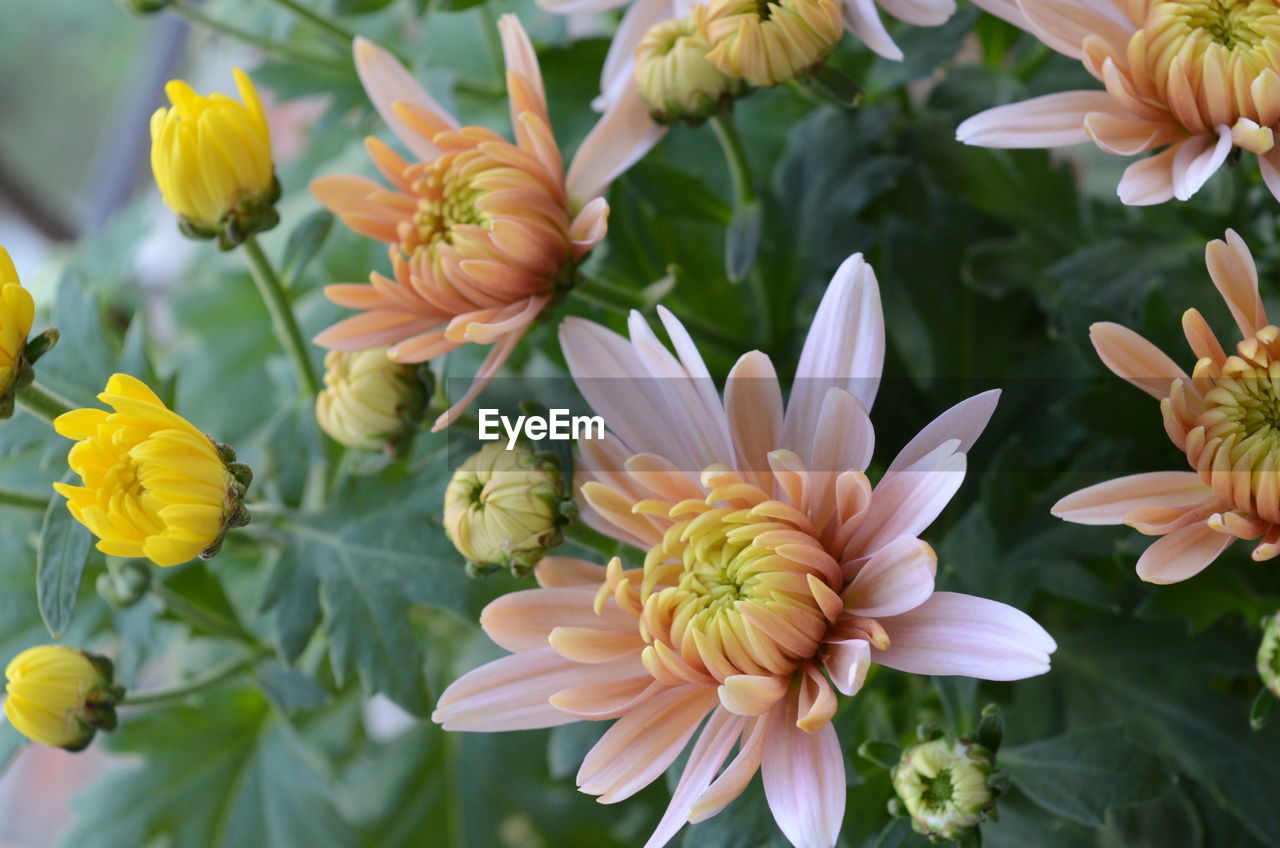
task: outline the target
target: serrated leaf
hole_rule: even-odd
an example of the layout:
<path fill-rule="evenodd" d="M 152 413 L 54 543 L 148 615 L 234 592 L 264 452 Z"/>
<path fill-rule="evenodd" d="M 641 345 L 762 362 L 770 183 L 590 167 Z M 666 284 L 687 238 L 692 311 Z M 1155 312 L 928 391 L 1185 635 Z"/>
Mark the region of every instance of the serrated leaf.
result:
<path fill-rule="evenodd" d="M 42 618 L 53 637 L 58 639 L 69 624 L 75 609 L 83 576 L 93 543 L 93 535 L 69 513 L 65 497 L 55 494 L 46 509 L 40 533 L 37 561 L 37 601 Z"/>
<path fill-rule="evenodd" d="M 1071 733 L 1042 741 L 1000 750 L 998 765 L 1008 773 L 1014 785 L 1035 803 L 1053 814 L 1090 827 L 1102 826 L 1108 807 L 1147 801 L 1169 790 L 1169 775 L 1157 758 L 1125 736 L 1122 725 L 1107 725 Z"/>

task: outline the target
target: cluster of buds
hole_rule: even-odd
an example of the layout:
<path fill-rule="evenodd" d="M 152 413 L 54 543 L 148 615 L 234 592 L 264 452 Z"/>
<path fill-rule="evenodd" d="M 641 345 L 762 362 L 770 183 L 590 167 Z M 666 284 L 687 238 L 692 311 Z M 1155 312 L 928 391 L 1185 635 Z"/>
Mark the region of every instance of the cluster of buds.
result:
<path fill-rule="evenodd" d="M 503 444 L 493 443 L 471 456 L 456 470 L 445 493 L 444 528 L 449 539 L 466 560 L 468 572 L 473 576 L 507 568 L 519 577 L 528 574 L 547 552 L 563 541 L 563 528 L 577 516 L 577 506 L 572 497 L 567 477 L 557 457 L 551 454 L 533 452 L 520 445 L 508 450 Z"/>
<path fill-rule="evenodd" d="M 362 351 L 330 351 L 325 358 L 324 387 L 316 400 L 316 417 L 321 428 L 337 442 L 354 449 L 375 451 L 381 450 L 394 457 L 403 456 L 421 426 L 433 385 L 432 373 L 425 364 L 406 364 L 390 360 L 386 346 Z"/>
<path fill-rule="evenodd" d="M 896 795 L 888 804 L 891 815 L 909 817 L 914 830 L 936 843 L 955 842 L 961 845 L 980 845 L 979 826 L 983 821 L 997 821 L 996 799 L 1007 789 L 1007 777 L 996 768 L 996 755 L 1003 737 L 1003 722 L 999 708 L 991 704 L 983 712 L 978 731 L 973 737 L 949 737 L 940 730 L 924 725 L 917 730 L 918 741 L 903 750 L 889 743 L 867 743 L 860 750 L 863 756 L 888 768 Z"/>
<path fill-rule="evenodd" d="M 61 645 L 46 645 L 26 649 L 10 662 L 5 672 L 7 681 L 4 713 L 14 728 L 35 742 L 72 751 L 81 751 L 90 744 L 98 730 L 113 730 L 117 723 L 115 707 L 124 697 L 124 689 L 114 683 L 114 667 L 109 659 Z"/>
<path fill-rule="evenodd" d="M 700 123 L 749 91 L 749 86 L 768 87 L 808 74 L 821 67 L 844 33 L 840 7 L 832 0 L 712 0 L 696 6 L 690 15 L 657 23 L 646 32 L 635 52 L 635 76 L 638 92 L 651 109 L 651 116 L 660 123 Z"/>

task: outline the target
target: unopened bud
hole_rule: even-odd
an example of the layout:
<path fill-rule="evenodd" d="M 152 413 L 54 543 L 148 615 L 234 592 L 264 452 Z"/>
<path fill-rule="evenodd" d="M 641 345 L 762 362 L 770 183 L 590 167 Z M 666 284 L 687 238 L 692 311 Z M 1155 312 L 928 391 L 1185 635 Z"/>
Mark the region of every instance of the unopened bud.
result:
<path fill-rule="evenodd" d="M 97 730 L 113 730 L 116 725 L 115 707 L 124 695 L 123 688 L 114 684 L 112 663 L 108 659 L 60 645 L 45 645 L 31 648 L 21 653 L 10 662 L 6 670 L 7 685 L 4 711 L 11 724 L 20 732 L 35 742 L 74 751 L 82 750 L 90 744 Z"/>
<path fill-rule="evenodd" d="M 573 502 L 565 480 L 555 459 L 520 447 L 508 450 L 500 443 L 493 443 L 468 458 L 456 471 L 445 493 L 444 528 L 450 540 L 468 562 L 468 567 L 473 573 L 508 568 L 518 575 L 527 574 L 547 552 L 563 540 L 562 527 L 575 516 Z"/>
<path fill-rule="evenodd" d="M 984 820 L 994 817 L 996 792 L 993 788 L 995 770 L 993 754 L 980 744 L 939 737 L 910 746 L 892 771 L 892 782 L 904 813 L 910 817 L 915 830 L 937 842 L 960 839 L 970 833 Z"/>
<path fill-rule="evenodd" d="M 712 0 L 708 5 L 695 7 L 698 25 L 712 48 L 707 58 L 724 73 L 762 87 L 772 86 L 813 70 L 822 64 L 843 35 L 843 24 L 839 5 L 830 0 L 782 0 L 778 2 L 760 2 L 756 0 Z"/>
<path fill-rule="evenodd" d="M 638 91 L 651 109 L 651 116 L 660 123 L 699 123 L 717 111 L 746 89 L 743 82 L 724 73 L 709 60 L 710 44 L 692 16 L 660 22 L 648 30 L 635 51 L 635 75 Z"/>
<path fill-rule="evenodd" d="M 419 366 L 394 362 L 387 357 L 387 347 L 354 352 L 330 351 L 325 358 L 324 388 L 316 399 L 317 422 L 325 432 L 341 444 L 362 450 L 383 450 L 395 456 L 401 453 L 420 426 L 429 395 L 428 383 L 430 372 Z"/>

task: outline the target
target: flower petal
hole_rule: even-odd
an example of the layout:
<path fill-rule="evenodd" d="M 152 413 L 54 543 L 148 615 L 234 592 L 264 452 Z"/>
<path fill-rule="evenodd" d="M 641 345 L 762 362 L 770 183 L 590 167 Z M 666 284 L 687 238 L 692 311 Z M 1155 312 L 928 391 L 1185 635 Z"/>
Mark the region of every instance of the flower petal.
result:
<path fill-rule="evenodd" d="M 933 594 L 937 563 L 936 555 L 931 546 L 918 538 L 900 537 L 881 548 L 863 565 L 844 592 L 845 608 L 855 614 L 874 618 L 897 615 L 913 609 L 926 601 Z"/>
<path fill-rule="evenodd" d="M 1180 529 L 1157 540 L 1147 548 L 1137 562 L 1136 570 L 1141 579 L 1147 582 L 1163 585 L 1179 582 L 1193 577 L 1209 565 L 1235 540 L 1234 536 L 1218 532 L 1210 528 L 1207 523 L 1202 522 Z"/>
<path fill-rule="evenodd" d="M 458 121 L 433 98 L 426 91 L 392 54 L 365 38 L 357 36 L 353 43 L 354 60 L 358 74 L 365 91 L 381 117 L 397 137 L 422 161 L 431 162 L 442 152 L 431 140 L 414 131 L 395 113 L 392 104 L 398 101 L 410 103 L 434 114 L 441 121 L 457 129 Z"/>
<path fill-rule="evenodd" d="M 986 427 L 997 405 L 1001 392 L 997 389 L 981 393 L 958 403 L 940 415 L 918 433 L 898 454 L 888 468 L 887 472 L 897 471 L 913 464 L 945 442 L 953 439 L 959 441 L 958 450 L 964 454 L 970 450 Z"/>
<path fill-rule="evenodd" d="M 1256 266 L 1248 246 L 1234 230 L 1227 230 L 1225 240 L 1213 240 L 1206 246 L 1206 264 L 1215 286 L 1225 301 L 1245 338 L 1251 337 L 1268 324 L 1265 308 L 1259 294 L 1258 279 Z"/>
<path fill-rule="evenodd" d="M 1090 326 L 1090 338 L 1100 358 L 1113 373 L 1156 398 L 1162 399 L 1169 396 L 1171 383 L 1176 379 L 1188 380 L 1186 373 L 1170 358 L 1139 334 L 1121 325 L 1109 322 L 1099 322 Z"/>
<path fill-rule="evenodd" d="M 1105 91 L 1080 90 L 1055 93 L 989 109 L 964 121 L 957 129 L 956 139 L 968 145 L 996 148 L 1051 148 L 1079 144 L 1090 140 L 1084 124 L 1086 116 L 1097 112 L 1113 113 L 1119 110 L 1117 102 Z"/>
<path fill-rule="evenodd" d="M 789 697 L 769 714 L 762 760 L 762 774 L 766 797 L 776 822 L 784 834 L 796 848 L 832 848 L 835 844 L 844 816 L 846 789 L 843 757 L 834 727 L 828 721 L 812 735 L 796 727 L 797 706 L 795 697 Z"/>
<path fill-rule="evenodd" d="M 1182 508 L 1202 503 L 1214 497 L 1212 489 L 1201 481 L 1199 475 L 1193 472 L 1153 472 L 1127 476 L 1100 483 L 1077 491 L 1060 499 L 1051 509 L 1052 514 L 1064 520 L 1087 525 L 1101 525 L 1124 524 L 1127 516 L 1132 510 L 1145 507 Z"/>

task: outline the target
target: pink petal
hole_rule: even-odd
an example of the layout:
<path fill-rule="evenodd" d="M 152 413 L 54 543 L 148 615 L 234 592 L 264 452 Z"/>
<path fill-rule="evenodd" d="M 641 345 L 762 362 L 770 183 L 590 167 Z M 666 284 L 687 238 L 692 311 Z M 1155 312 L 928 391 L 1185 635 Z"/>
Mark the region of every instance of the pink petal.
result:
<path fill-rule="evenodd" d="M 1090 338 L 1102 362 L 1116 375 L 1158 399 L 1169 397 L 1171 383 L 1176 379 L 1188 380 L 1186 373 L 1166 355 L 1139 334 L 1121 325 L 1108 322 L 1100 322 L 1090 326 Z"/>
<path fill-rule="evenodd" d="M 1088 36 L 1097 35 L 1105 40 L 1122 55 L 1136 28 L 1121 9 L 1125 4 L 1107 0 L 1020 0 L 1021 9 L 1030 26 L 1030 31 L 1053 49 L 1078 60 L 1083 57 L 1083 43 Z"/>
<path fill-rule="evenodd" d="M 1280 200 L 1280 144 L 1266 153 L 1258 156 L 1260 171 L 1265 184 L 1275 199 Z"/>
<path fill-rule="evenodd" d="M 768 712 L 786 694 L 790 679 L 769 675 L 753 675 L 739 674 L 727 676 L 717 692 L 723 707 L 733 713 L 742 716 L 757 716 Z"/>
<path fill-rule="evenodd" d="M 535 577 L 542 588 L 557 588 L 575 586 L 587 586 L 594 592 L 605 579 L 606 571 L 604 566 L 576 558 L 548 556 L 541 559 L 535 569 Z"/>
<path fill-rule="evenodd" d="M 845 608 L 858 615 L 877 618 L 897 615 L 917 607 L 928 599 L 933 592 L 937 565 L 936 554 L 928 544 L 916 538 L 900 537 L 881 548 L 862 566 L 844 593 Z"/>
<path fill-rule="evenodd" d="M 493 345 L 491 351 L 481 365 L 468 391 L 447 410 L 438 417 L 432 427 L 432 432 L 436 432 L 447 427 L 469 407 L 501 368 L 522 337 L 527 327 L 506 336 Z M 392 354 L 394 359 L 394 348 Z"/>
<path fill-rule="evenodd" d="M 1085 128 L 1085 116 L 1097 112 L 1116 112 L 1119 107 L 1114 98 L 1105 91 L 1080 90 L 1055 93 L 989 109 L 964 121 L 957 129 L 956 137 L 961 142 L 976 146 L 996 148 L 1053 148 L 1078 144 L 1090 140 Z"/>
<path fill-rule="evenodd" d="M 1213 240 L 1206 246 L 1206 263 L 1213 282 L 1230 309 L 1232 315 L 1245 338 L 1251 337 L 1268 324 L 1265 308 L 1259 294 L 1257 269 L 1249 248 L 1242 238 L 1233 230 L 1227 230 L 1225 241 Z"/>
<path fill-rule="evenodd" d="M 1171 171 L 1175 198 L 1185 201 L 1194 195 L 1225 162 L 1233 147 L 1231 129 L 1225 125 L 1217 128 L 1218 138 L 1206 134 L 1194 136 L 1181 144 L 1173 160 Z"/>
<path fill-rule="evenodd" d="M 827 644 L 824 664 L 836 688 L 843 694 L 850 696 L 856 695 L 862 686 L 871 663 L 871 646 L 867 641 L 859 639 L 834 641 Z"/>
<path fill-rule="evenodd" d="M 602 198 L 596 198 L 585 205 L 572 222 L 570 228 L 570 237 L 576 258 L 580 258 L 602 241 L 607 233 L 607 223 L 610 210 L 607 202 Z"/>
<path fill-rule="evenodd" d="M 706 686 L 690 685 L 670 689 L 647 700 L 618 720 L 588 753 L 577 775 L 578 787 L 585 793 L 599 796 L 600 803 L 613 803 L 626 799 L 661 775 L 676 758 L 716 700 L 715 689 Z"/>
<path fill-rule="evenodd" d="M 631 678 L 646 673 L 638 659 L 601 665 L 586 665 L 563 659 L 548 646 L 511 655 L 483 665 L 465 674 L 448 687 L 438 701 L 432 719 L 446 730 L 492 732 L 551 727 L 577 720 L 553 708 L 547 700 L 556 692 L 581 685 Z"/>
<path fill-rule="evenodd" d="M 762 760 L 762 774 L 766 797 L 776 822 L 784 834 L 796 848 L 833 848 L 844 817 L 846 790 L 843 757 L 834 727 L 829 721 L 813 734 L 807 733 L 796 727 L 797 709 L 795 698 L 789 698 L 769 714 Z"/>
<path fill-rule="evenodd" d="M 1061 519 L 1084 525 L 1100 525 L 1123 524 L 1131 510 L 1144 507 L 1183 508 L 1202 503 L 1213 498 L 1213 491 L 1193 472 L 1154 472 L 1126 476 L 1087 487 L 1062 498 L 1051 509 L 1052 514 Z"/>
<path fill-rule="evenodd" d="M 537 102 L 531 105 L 536 113 L 546 120 L 547 116 L 546 96 L 539 64 L 536 54 L 527 34 L 516 15 L 506 12 L 499 17 L 498 25 L 506 69 L 510 73 L 515 73 L 523 77 Z M 518 124 L 522 110 L 518 108 L 517 98 L 511 98 L 511 118 L 513 126 Z"/>
<path fill-rule="evenodd" d="M 553 628 L 574 627 L 638 634 L 636 620 L 612 606 L 606 606 L 598 616 L 594 610 L 597 586 L 590 586 L 551 589 L 543 588 L 512 592 L 498 598 L 486 606 L 480 616 L 480 624 L 490 638 L 502 648 L 514 652 L 546 647 Z"/>
<path fill-rule="evenodd" d="M 879 382 L 884 358 L 884 325 L 877 282 L 873 271 L 859 253 L 845 260 L 834 276 L 816 312 L 800 356 L 785 417 L 783 446 L 807 459 L 810 455 L 820 411 L 828 389 L 834 386 L 844 388 L 860 400 L 867 411 L 872 408 Z"/>
<path fill-rule="evenodd" d="M 931 524 L 945 507 L 963 482 L 967 461 L 965 455 L 957 452 L 959 444 L 958 440 L 950 440 L 908 467 L 886 474 L 874 488 L 871 504 L 844 552 L 845 559 L 872 554 L 888 543 L 900 537 L 915 537 Z"/>
<path fill-rule="evenodd" d="M 1123 204 L 1136 206 L 1154 205 L 1165 202 L 1174 196 L 1174 187 L 1172 167 L 1180 145 L 1174 145 L 1155 155 L 1136 161 L 1126 169 L 1117 188 L 1117 194 Z"/>
<path fill-rule="evenodd" d="M 441 121 L 457 129 L 459 123 L 433 98 L 424 89 L 393 55 L 367 39 L 357 36 L 353 43 L 353 49 L 356 68 L 365 91 L 381 117 L 394 133 L 421 161 L 431 162 L 442 152 L 436 145 L 408 127 L 392 108 L 392 104 L 398 101 L 410 103 L 434 114 Z"/>
<path fill-rule="evenodd" d="M 1202 522 L 1178 530 L 1160 538 L 1147 548 L 1137 562 L 1136 570 L 1141 579 L 1150 583 L 1165 585 L 1183 581 L 1195 576 L 1210 564 L 1235 540 L 1235 536 L 1217 532 Z"/>
<path fill-rule="evenodd" d="M 576 208 L 605 193 L 613 180 L 652 149 L 665 135 L 666 127 L 656 124 L 650 116 L 649 107 L 637 92 L 634 80 L 629 80 L 578 148 L 566 177 L 566 187 L 572 206 Z"/>
<path fill-rule="evenodd" d="M 927 602 L 904 614 L 879 620 L 890 638 L 890 647 L 883 651 L 872 649 L 873 662 L 906 672 L 927 675 L 959 675 L 989 680 L 1015 680 L 1046 673 L 1049 668 L 1049 656 L 1056 648 L 1056 643 L 1040 625 L 1024 613 L 1008 605 L 982 598 L 949 592 L 935 592 Z"/>
<path fill-rule="evenodd" d="M 695 744 L 665 813 L 654 832 L 643 848 L 663 848 L 688 820 L 695 802 L 708 788 L 738 739 L 747 720 L 721 709 L 713 711 Z"/>
<path fill-rule="evenodd" d="M 777 447 L 782 429 L 784 404 L 781 391 L 773 365 L 768 356 L 758 351 L 752 351 L 742 356 L 730 372 L 725 385 L 724 404 L 733 443 L 736 447 L 738 469 L 749 473 L 760 484 L 766 480 L 769 467 L 768 454 Z"/>
<path fill-rule="evenodd" d="M 634 0 L 628 7 L 611 40 L 602 70 L 600 84 L 601 96 L 591 105 L 598 110 L 606 109 L 619 95 L 634 73 L 634 53 L 640 42 L 651 28 L 662 21 L 674 15 L 671 0 Z"/>
<path fill-rule="evenodd" d="M 1004 20 L 1022 29 L 1029 31 L 1030 25 L 1015 0 L 973 0 L 974 4 L 983 10 Z"/>
<path fill-rule="evenodd" d="M 872 0 L 848 0 L 844 5 L 844 20 L 846 28 L 877 54 L 892 61 L 901 61 L 904 55 L 901 50 L 893 41 L 884 25 Z"/>
<path fill-rule="evenodd" d="M 888 13 L 901 20 L 919 26 L 938 26 L 947 21 L 954 13 L 956 9 L 955 0 L 879 0 L 880 4 Z"/>
<path fill-rule="evenodd" d="M 759 769 L 763 750 L 763 744 L 768 716 L 748 720 L 744 724 L 739 752 L 721 774 L 697 800 L 689 814 L 689 821 L 698 822 L 711 818 L 741 794 Z"/>
<path fill-rule="evenodd" d="M 940 415 L 918 433 L 898 454 L 886 470 L 890 472 L 902 469 L 915 463 L 942 444 L 953 439 L 959 442 L 958 450 L 964 454 L 970 450 L 986 427 L 997 405 L 1001 391 L 997 389 L 981 393 L 958 403 Z"/>

